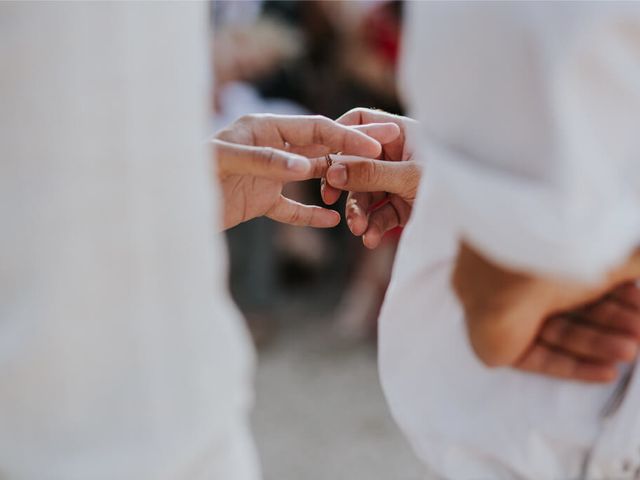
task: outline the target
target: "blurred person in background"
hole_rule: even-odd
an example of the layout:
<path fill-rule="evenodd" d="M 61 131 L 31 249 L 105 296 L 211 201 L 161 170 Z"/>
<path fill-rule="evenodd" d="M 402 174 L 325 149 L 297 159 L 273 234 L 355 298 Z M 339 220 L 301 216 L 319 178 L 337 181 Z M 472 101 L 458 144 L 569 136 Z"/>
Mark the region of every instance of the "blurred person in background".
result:
<path fill-rule="evenodd" d="M 226 258 L 222 238 L 214 232 L 263 215 L 280 222 L 321 227 L 332 227 L 340 220 L 337 212 L 295 202 L 281 195 L 285 183 L 322 176 L 327 159 L 307 159 L 338 151 L 377 157 L 381 145 L 367 135 L 398 136 L 397 126 L 350 129 L 322 117 L 246 116 L 217 134 L 212 146 L 205 143 L 209 101 L 206 3 L 177 4 L 86 3 L 46 4 L 8 3 L 0 5 L 0 105 L 0 204 L 3 232 L 0 260 L 0 329 L 0 477 L 8 479 L 214 479 L 255 480 L 260 475 L 247 423 L 251 400 L 252 354 L 240 317 L 229 298 L 225 282 Z"/>
<path fill-rule="evenodd" d="M 326 179 L 330 186 L 392 198 L 371 212 L 371 196 L 351 193 L 347 211 L 352 230 L 370 244 L 377 242 L 384 231 L 406 221 L 415 197 L 412 219 L 404 233 L 380 324 L 380 363 L 383 386 L 396 419 L 435 478 L 476 479 L 639 478 L 640 378 L 637 373 L 639 290 L 630 280 L 638 277 L 638 246 L 640 242 L 640 145 L 637 130 L 640 121 L 640 10 L 633 3 L 543 4 L 443 4 L 410 3 L 405 41 L 404 80 L 412 112 L 421 123 L 406 127 L 405 146 L 383 147 L 385 163 L 336 157 Z M 417 198 L 413 163 L 400 156 L 405 148 L 415 149 L 415 159 L 426 161 L 425 176 Z M 358 111 L 340 120 L 355 124 L 381 121 L 382 114 Z M 488 369 L 486 365 L 520 369 Z M 527 375 L 533 371 L 547 376 Z"/>

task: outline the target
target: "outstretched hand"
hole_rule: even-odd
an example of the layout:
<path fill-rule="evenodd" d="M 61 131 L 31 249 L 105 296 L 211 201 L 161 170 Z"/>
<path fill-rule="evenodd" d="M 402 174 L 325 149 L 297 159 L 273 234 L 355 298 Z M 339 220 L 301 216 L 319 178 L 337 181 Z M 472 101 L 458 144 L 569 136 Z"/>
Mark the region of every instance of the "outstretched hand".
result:
<path fill-rule="evenodd" d="M 351 128 L 320 116 L 285 116 L 261 114 L 244 116 L 217 134 L 213 140 L 214 154 L 224 204 L 223 229 L 230 228 L 242 222 L 264 215 L 274 220 L 295 225 L 321 227 L 331 227 L 339 223 L 340 217 L 337 212 L 316 206 L 303 205 L 281 195 L 284 183 L 324 177 L 328 166 L 324 155 L 333 152 L 343 152 L 347 154 L 372 157 L 378 156 L 382 150 L 380 142 L 372 137 L 386 138 L 397 135 L 396 125 L 380 124 L 364 129 Z"/>

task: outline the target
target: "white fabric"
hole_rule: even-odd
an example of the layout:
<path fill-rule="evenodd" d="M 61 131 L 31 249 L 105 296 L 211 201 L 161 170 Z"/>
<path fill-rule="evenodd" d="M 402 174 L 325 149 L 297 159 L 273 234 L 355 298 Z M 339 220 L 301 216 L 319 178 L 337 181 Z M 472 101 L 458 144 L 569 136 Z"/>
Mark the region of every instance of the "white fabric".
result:
<path fill-rule="evenodd" d="M 408 103 L 421 123 L 422 150 L 429 160 L 429 175 L 443 185 L 442 200 L 456 224 L 456 229 L 489 255 L 512 266 L 582 278 L 594 278 L 629 253 L 640 237 L 640 171 L 638 126 L 640 122 L 640 5 L 631 1 L 624 4 L 591 2 L 577 3 L 429 3 L 413 2 L 409 6 L 404 69 Z"/>
<path fill-rule="evenodd" d="M 36 480 L 191 479 L 252 480 L 258 477 L 253 448 L 246 432 L 246 413 L 249 406 L 252 353 L 239 317 L 226 292 L 224 243 L 216 232 L 217 198 L 211 190 L 210 158 L 205 145 L 209 98 L 207 5 L 203 3 L 44 3 L 0 4 L 0 216 L 0 478 Z"/>
<path fill-rule="evenodd" d="M 498 261 L 539 272 L 592 279 L 624 257 L 639 242 L 640 146 L 640 6 L 591 3 L 451 3 L 413 2 L 409 5 L 404 78 L 408 101 L 421 124 L 414 140 L 421 142 L 420 156 L 426 161 L 424 181 L 411 220 L 404 233 L 380 322 L 380 364 L 383 386 L 394 416 L 423 460 L 436 475 L 452 480 L 507 479 L 550 480 L 583 478 L 588 480 L 627 479 L 640 471 L 640 376 L 634 375 L 621 408 L 608 419 L 601 413 L 616 387 L 564 382 L 507 369 L 490 370 L 479 364 L 467 341 L 462 311 L 448 283 L 459 237 L 464 236 Z"/>

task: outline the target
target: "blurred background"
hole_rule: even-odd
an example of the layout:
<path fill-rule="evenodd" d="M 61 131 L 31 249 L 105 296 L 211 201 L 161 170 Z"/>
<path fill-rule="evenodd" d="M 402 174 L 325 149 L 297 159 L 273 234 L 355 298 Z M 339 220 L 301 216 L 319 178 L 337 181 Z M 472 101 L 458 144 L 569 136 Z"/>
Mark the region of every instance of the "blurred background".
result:
<path fill-rule="evenodd" d="M 256 405 L 253 420 L 266 480 L 351 478 L 409 480 L 421 478 L 421 467 L 390 417 L 378 381 L 375 346 L 376 319 L 388 283 L 400 231 L 391 232 L 379 248 L 371 252 L 343 226 L 325 231 L 285 226 L 264 218 L 245 223 L 228 232 L 232 294 L 242 309 L 259 352 Z M 400 1 L 248 1 L 213 1 L 211 11 L 215 88 L 212 121 L 217 130 L 246 113 L 319 114 L 334 118 L 355 107 L 377 108 L 400 114 L 404 112 L 395 86 L 403 8 Z M 286 195 L 302 202 L 320 204 L 319 181 L 287 186 Z M 334 207 L 342 213 L 344 198 Z"/>

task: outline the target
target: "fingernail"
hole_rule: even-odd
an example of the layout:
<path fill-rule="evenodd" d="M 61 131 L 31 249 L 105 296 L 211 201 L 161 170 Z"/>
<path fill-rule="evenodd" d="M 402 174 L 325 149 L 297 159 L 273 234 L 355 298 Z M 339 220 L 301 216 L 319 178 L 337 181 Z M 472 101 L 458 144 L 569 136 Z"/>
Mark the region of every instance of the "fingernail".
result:
<path fill-rule="evenodd" d="M 345 166 L 340 164 L 334 165 L 327 170 L 327 179 L 331 185 L 338 186 L 338 187 L 346 185 L 347 181 L 347 171 Z"/>
<path fill-rule="evenodd" d="M 306 172 L 310 167 L 310 162 L 306 158 L 298 156 L 289 156 L 287 163 L 287 169 L 297 172 Z"/>

